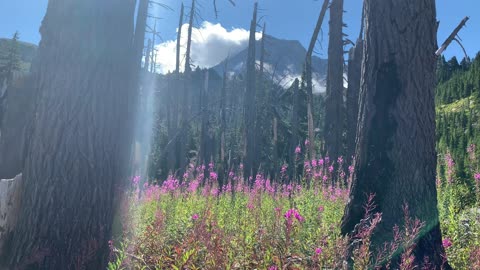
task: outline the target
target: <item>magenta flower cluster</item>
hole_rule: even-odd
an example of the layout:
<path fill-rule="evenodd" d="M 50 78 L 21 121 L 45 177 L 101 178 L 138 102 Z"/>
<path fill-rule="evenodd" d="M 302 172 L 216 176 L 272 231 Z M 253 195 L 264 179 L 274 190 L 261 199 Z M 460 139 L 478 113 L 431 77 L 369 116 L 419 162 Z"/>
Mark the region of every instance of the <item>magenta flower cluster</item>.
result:
<path fill-rule="evenodd" d="M 305 221 L 305 218 L 302 216 L 300 214 L 296 209 L 290 209 L 285 213 L 284 217 L 288 220 L 290 221 L 294 218 L 301 222 Z"/>

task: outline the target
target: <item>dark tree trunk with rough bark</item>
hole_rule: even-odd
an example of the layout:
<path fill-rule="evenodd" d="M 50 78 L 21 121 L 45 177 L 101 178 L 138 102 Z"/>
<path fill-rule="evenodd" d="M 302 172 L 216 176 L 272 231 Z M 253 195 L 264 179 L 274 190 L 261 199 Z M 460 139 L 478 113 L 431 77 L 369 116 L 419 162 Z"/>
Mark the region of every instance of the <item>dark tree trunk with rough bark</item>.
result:
<path fill-rule="evenodd" d="M 255 138 L 256 100 L 256 75 L 255 58 L 256 54 L 255 45 L 255 37 L 257 21 L 257 13 L 258 3 L 254 3 L 254 9 L 253 16 L 250 27 L 249 45 L 247 62 L 246 81 L 246 85 L 244 111 L 245 116 L 244 123 L 245 134 L 246 143 L 245 148 L 244 171 L 245 178 L 247 179 L 251 176 L 255 176 L 256 172 L 255 155 L 256 155 Z"/>
<path fill-rule="evenodd" d="M 435 0 L 390 0 L 386 1 L 366 0 L 366 33 L 360 97 L 360 113 L 357 137 L 355 172 L 350 197 L 342 223 L 342 234 L 349 234 L 362 217 L 367 194 L 376 194 L 375 201 L 377 211 L 382 213 L 382 222 L 374 233 L 372 241 L 377 247 L 384 242 L 392 239 L 394 225 L 402 226 L 404 221 L 402 206 L 408 205 L 411 217 L 419 219 L 425 223 L 414 252 L 418 265 L 427 257 L 437 270 L 441 268 L 443 251 L 440 229 L 435 182 L 436 156 L 435 143 L 435 110 L 434 97 L 436 57 L 434 52 L 437 48 L 436 33 L 437 26 Z"/>
<path fill-rule="evenodd" d="M 354 47 L 350 49 L 348 63 L 348 86 L 346 96 L 346 161 L 346 165 L 351 165 L 353 160 L 353 156 L 355 153 L 355 146 L 356 134 L 358 118 L 359 98 L 361 74 L 361 70 L 363 50 L 363 40 L 359 39 Z"/>
<path fill-rule="evenodd" d="M 131 137 L 128 116 L 132 95 L 130 78 L 133 60 L 133 24 L 135 1 L 99 0 L 50 0 L 46 14 L 40 30 L 42 37 L 38 52 L 38 63 L 33 67 L 34 84 L 39 97 L 32 134 L 30 135 L 23 174 L 23 184 L 21 210 L 6 253 L 2 254 L 8 269 L 105 269 L 108 257 L 108 242 L 110 238 L 113 213 L 114 186 L 125 177 L 126 170 L 125 157 L 129 156 L 131 148 L 126 141 Z"/>
<path fill-rule="evenodd" d="M 344 114 L 343 93 L 344 89 L 343 82 L 343 69 L 344 65 L 343 48 L 343 0 L 332 0 L 330 10 L 328 60 L 327 87 L 325 107 L 325 150 L 326 154 L 335 159 L 343 154 L 343 140 Z"/>

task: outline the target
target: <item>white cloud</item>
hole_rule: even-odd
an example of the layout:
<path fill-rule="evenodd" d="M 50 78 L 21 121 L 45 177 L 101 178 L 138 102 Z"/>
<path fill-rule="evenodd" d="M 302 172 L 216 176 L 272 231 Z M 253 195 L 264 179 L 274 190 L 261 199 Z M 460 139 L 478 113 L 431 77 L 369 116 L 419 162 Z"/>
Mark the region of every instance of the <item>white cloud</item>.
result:
<path fill-rule="evenodd" d="M 230 30 L 225 29 L 221 24 L 213 24 L 205 20 L 199 28 L 193 27 L 191 55 L 193 65 L 203 67 L 212 67 L 218 64 L 222 61 L 229 55 L 233 56 L 244 49 L 248 46 L 249 31 L 239 28 L 234 28 Z M 158 51 L 157 62 L 160 68 L 160 73 L 165 73 L 175 70 L 176 46 L 176 40 L 170 40 L 155 46 Z M 181 48 L 180 50 L 182 71 L 183 70 L 187 41 L 188 24 L 182 26 Z M 256 34 L 257 41 L 261 37 L 260 32 Z"/>

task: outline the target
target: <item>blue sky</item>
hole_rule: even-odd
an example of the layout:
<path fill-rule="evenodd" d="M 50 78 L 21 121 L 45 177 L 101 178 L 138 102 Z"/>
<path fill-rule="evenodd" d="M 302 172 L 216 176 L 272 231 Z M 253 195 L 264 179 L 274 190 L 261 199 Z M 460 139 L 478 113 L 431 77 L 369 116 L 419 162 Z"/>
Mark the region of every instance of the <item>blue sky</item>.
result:
<path fill-rule="evenodd" d="M 260 15 L 267 24 L 267 30 L 269 34 L 279 38 L 298 40 L 306 46 L 308 43 L 323 1 L 317 0 L 259 0 Z M 476 0 L 437 0 L 437 15 L 440 25 L 438 36 L 440 44 L 464 16 L 471 16 L 467 27 L 461 31 L 460 35 L 468 54 L 473 57 L 480 49 L 480 29 L 476 26 L 480 25 L 480 1 Z M 20 33 L 21 40 L 36 43 L 41 39 L 38 30 L 45 12 L 48 0 L 19 0 L 11 1 L 1 0 L 0 5 L 0 37 L 10 37 L 17 29 Z M 205 20 L 214 23 L 220 23 L 225 29 L 230 30 L 234 28 L 248 28 L 254 0 L 236 0 L 237 6 L 233 7 L 227 0 L 216 0 L 220 12 L 217 20 L 214 15 L 212 0 L 198 0 L 200 5 L 200 15 L 195 23 L 199 25 Z M 163 38 L 163 42 L 175 39 L 180 4 L 181 0 L 157 0 L 170 6 L 174 11 L 159 9 L 152 11 L 158 16 L 163 18 L 159 23 L 158 28 Z M 358 34 L 362 0 L 345 0 L 345 11 L 344 19 L 348 26 L 346 32 L 354 41 Z M 326 57 L 327 31 L 328 16 L 324 24 L 323 44 L 316 49 L 319 57 Z M 445 53 L 446 57 L 456 56 L 463 57 L 463 53 L 458 45 L 454 44 Z M 188 8 L 189 0 L 184 2 Z"/>

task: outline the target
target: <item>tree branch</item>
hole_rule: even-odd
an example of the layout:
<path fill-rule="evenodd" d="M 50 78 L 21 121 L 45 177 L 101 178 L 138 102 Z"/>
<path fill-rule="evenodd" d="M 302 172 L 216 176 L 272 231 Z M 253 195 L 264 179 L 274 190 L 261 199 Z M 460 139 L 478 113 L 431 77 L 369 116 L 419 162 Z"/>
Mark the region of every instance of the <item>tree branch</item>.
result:
<path fill-rule="evenodd" d="M 443 54 L 443 53 L 448 47 L 451 43 L 453 41 L 454 41 L 459 32 L 466 24 L 466 23 L 469 19 L 469 17 L 468 16 L 463 19 L 450 35 L 445 41 L 442 45 L 436 52 L 436 56 L 439 56 Z"/>

